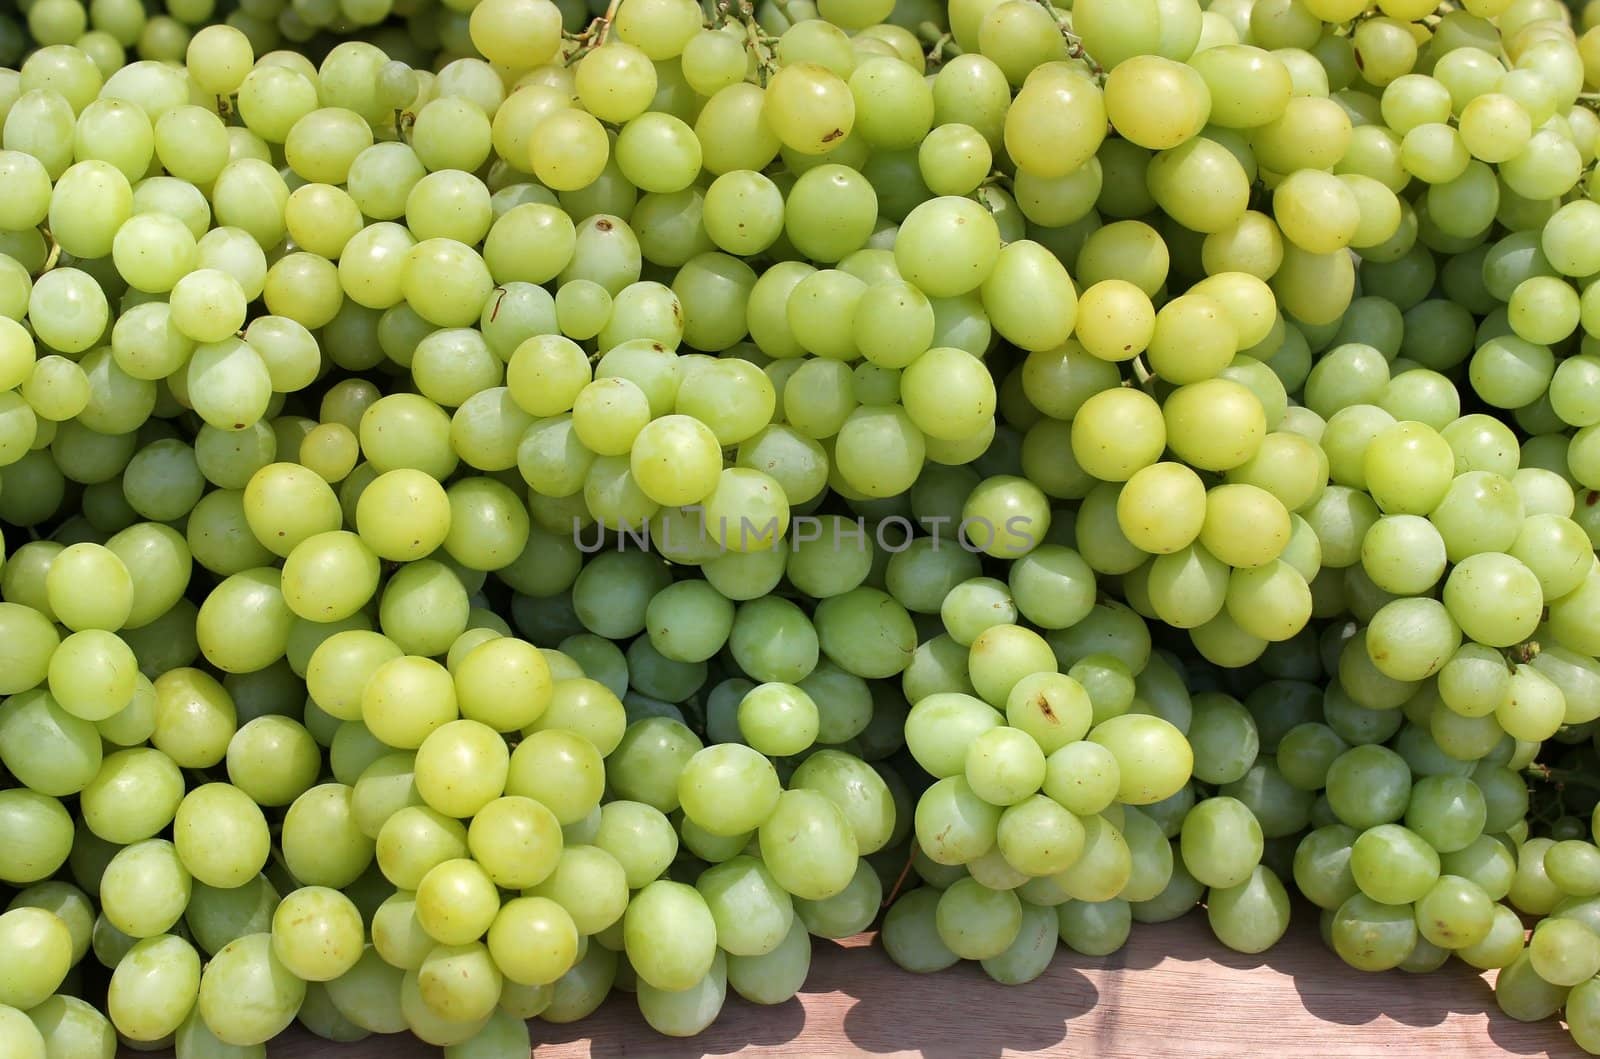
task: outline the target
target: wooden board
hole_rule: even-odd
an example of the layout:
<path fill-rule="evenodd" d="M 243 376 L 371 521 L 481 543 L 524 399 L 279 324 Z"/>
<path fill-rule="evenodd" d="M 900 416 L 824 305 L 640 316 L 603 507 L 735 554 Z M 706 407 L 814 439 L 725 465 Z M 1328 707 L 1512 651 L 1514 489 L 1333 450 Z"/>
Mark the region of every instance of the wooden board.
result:
<path fill-rule="evenodd" d="M 1212 938 L 1201 914 L 1156 927 L 1136 924 L 1129 946 L 1108 959 L 1088 959 L 1063 951 L 1041 979 L 1022 987 L 997 986 L 970 965 L 932 976 L 915 976 L 897 969 L 867 936 L 840 943 L 818 941 L 806 992 L 786 1004 L 764 1009 L 733 997 L 712 1029 L 687 1042 L 662 1037 L 646 1027 L 628 996 L 615 995 L 592 1017 L 572 1027 L 534 1022 L 534 1059 L 676 1059 L 701 1056 L 878 1057 L 926 1056 L 930 1059 L 1000 1059 L 1011 1056 L 1154 1057 L 1292 1057 L 1445 1056 L 1456 1059 L 1497 1056 L 1581 1056 L 1559 1023 L 1519 1024 L 1498 1012 L 1488 982 L 1457 961 L 1430 975 L 1366 974 L 1347 968 L 1321 945 L 1312 916 L 1297 910 L 1297 923 L 1285 940 L 1259 958 L 1231 953 Z M 269 1046 L 269 1059 L 436 1059 L 440 1051 L 402 1035 L 334 1046 L 297 1030 Z"/>

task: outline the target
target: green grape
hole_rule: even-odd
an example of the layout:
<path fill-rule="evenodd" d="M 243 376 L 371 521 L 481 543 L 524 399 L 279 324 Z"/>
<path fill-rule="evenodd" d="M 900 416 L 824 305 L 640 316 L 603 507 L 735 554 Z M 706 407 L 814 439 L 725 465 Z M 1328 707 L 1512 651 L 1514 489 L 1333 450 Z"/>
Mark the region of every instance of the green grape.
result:
<path fill-rule="evenodd" d="M 1053 957 L 1059 938 L 1059 919 L 1054 909 L 1022 901 L 1022 925 L 1010 946 L 1000 954 L 982 961 L 984 971 L 994 980 L 1006 985 L 1020 985 L 1035 979 L 1044 973 Z"/>
<path fill-rule="evenodd" d="M 1497 907 L 1482 888 L 1470 880 L 1453 875 L 1442 875 L 1438 881 L 1416 904 L 1416 917 L 1421 935 L 1434 944 L 1453 950 L 1467 950 L 1483 943 L 1490 937 L 1495 925 Z"/>
<path fill-rule="evenodd" d="M 81 161 L 68 168 L 56 178 L 56 187 L 51 195 L 49 221 L 53 234 L 58 227 L 62 233 L 57 242 L 65 251 L 83 259 L 100 258 L 111 252 L 116 231 L 132 214 L 132 191 L 126 176 L 112 164 L 95 160 Z"/>
<path fill-rule="evenodd" d="M 694 888 L 659 879 L 645 887 L 630 901 L 624 920 L 624 936 L 627 954 L 642 982 L 664 990 L 687 989 L 710 971 L 716 949 L 716 924 L 706 902 Z"/>
<path fill-rule="evenodd" d="M 1359 827 L 1370 827 L 1400 819 L 1410 796 L 1410 770 L 1399 756 L 1386 748 L 1374 745 L 1355 746 L 1342 755 L 1330 766 L 1327 778 L 1327 792 L 1334 811 L 1343 822 Z"/>
<path fill-rule="evenodd" d="M 254 59 L 254 54 L 248 37 L 234 27 L 218 25 L 199 30 L 191 39 L 186 58 L 190 74 L 204 90 L 220 95 L 231 95 L 237 90 L 249 71 Z"/>
<path fill-rule="evenodd" d="M 574 920 L 560 904 L 546 897 L 524 897 L 509 902 L 501 908 L 489 930 L 487 943 L 490 955 L 511 981 L 526 985 L 543 985 L 555 982 L 577 962 L 579 937 Z"/>
<path fill-rule="evenodd" d="M 73 844 L 73 820 L 56 799 L 24 789 L 11 789 L 0 795 L 0 826 L 9 843 L 5 857 L 0 860 L 0 877 L 13 884 L 28 884 L 48 878 L 65 862 Z"/>
<path fill-rule="evenodd" d="M 1001 814 L 996 833 L 996 849 L 1010 865 L 1032 877 L 1053 876 L 1071 868 L 1084 850 L 1084 828 L 1078 817 L 1047 796 L 1033 795 L 1010 806 Z M 1167 848 L 1163 838 L 1160 846 Z"/>
<path fill-rule="evenodd" d="M 992 890 L 970 878 L 957 881 L 940 895 L 934 915 L 938 936 L 951 951 L 961 958 L 988 960 L 997 957 L 1009 948 L 1020 932 L 1023 924 L 1022 904 L 1011 891 Z"/>
<path fill-rule="evenodd" d="M 15 956 L 0 983 L 0 996 L 7 1005 L 23 1009 L 33 1008 L 44 1001 L 59 988 L 73 961 L 73 942 L 71 932 L 65 921 L 53 913 L 42 908 L 22 906 L 13 908 L 0 915 L 0 939 Z"/>
<path fill-rule="evenodd" d="M 1452 617 L 1443 606 L 1431 599 L 1394 600 L 1385 605 L 1374 615 L 1366 635 L 1367 648 L 1374 664 L 1384 675 L 1400 680 L 1420 680 L 1432 675 L 1460 644 L 1460 634 Z"/>
<path fill-rule="evenodd" d="M 87 273 L 71 268 L 57 268 L 38 278 L 29 293 L 28 316 L 36 337 L 50 348 L 69 354 L 89 349 L 105 333 L 109 319 L 109 309 L 105 295 Z"/>
<path fill-rule="evenodd" d="M 63 1054 L 107 1057 L 114 1056 L 117 1046 L 116 1031 L 110 1020 L 92 1005 L 75 997 L 58 994 L 28 1012 L 28 1017 L 44 1040 L 45 1050 L 39 1054 L 48 1055 L 58 1051 Z"/>
<path fill-rule="evenodd" d="M 777 951 L 783 944 L 795 919 L 793 902 L 760 861 L 748 856 L 738 856 L 713 867 L 702 874 L 695 886 L 706 901 L 716 925 L 718 946 L 733 956 L 757 957 Z"/>
<path fill-rule="evenodd" d="M 191 877 L 180 861 L 171 843 L 156 838 L 124 847 L 109 861 L 99 887 L 105 918 L 123 933 L 136 938 L 148 938 L 165 932 L 181 917 L 190 895 Z"/>
<path fill-rule="evenodd" d="M 1263 951 L 1278 941 L 1287 929 L 1289 918 L 1288 895 L 1281 882 L 1269 867 L 1257 866 L 1246 881 L 1234 887 L 1210 890 L 1207 900 L 1207 919 L 1218 938 L 1231 949 L 1246 953 Z"/>
<path fill-rule="evenodd" d="M 1297 845 L 1293 863 L 1294 880 L 1300 891 L 1322 909 L 1332 912 L 1359 891 L 1350 867 L 1353 844 L 1360 833 L 1342 824 L 1333 824 L 1313 830 Z"/>
<path fill-rule="evenodd" d="M 360 913 L 348 897 L 334 890 L 313 886 L 299 889 L 288 894 L 274 911 L 272 931 L 273 953 L 295 976 L 309 982 L 325 982 L 338 977 L 352 968 L 362 955 L 363 927 Z"/>
<path fill-rule="evenodd" d="M 1581 983 L 1568 994 L 1563 1006 L 1565 1019 L 1576 1043 L 1587 1051 L 1596 1047 L 1600 1040 L 1597 1036 L 1595 1021 L 1595 987 L 1587 983 Z"/>
<path fill-rule="evenodd" d="M 202 975 L 198 993 L 198 1011 L 213 1035 L 228 1044 L 241 1045 L 263 1043 L 289 1025 L 305 994 L 305 984 L 293 976 L 272 954 L 270 934 L 261 933 L 244 936 L 228 944 L 214 956 Z"/>
<path fill-rule="evenodd" d="M 736 744 L 701 749 L 686 762 L 678 779 L 678 792 L 686 815 L 714 834 L 729 836 L 748 833 L 765 821 L 775 807 L 781 790 L 776 773 L 760 753 Z"/>
<path fill-rule="evenodd" d="M 854 876 L 846 888 L 823 901 L 795 901 L 795 915 L 815 937 L 852 937 L 868 927 L 875 919 L 883 901 L 883 883 L 867 861 L 859 861 Z"/>
<path fill-rule="evenodd" d="M 843 891 L 855 873 L 858 848 L 853 830 L 843 812 L 824 795 L 809 790 L 791 790 L 780 795 L 776 806 L 759 830 L 759 841 L 765 863 L 783 888 L 799 898 L 816 901 L 831 897 Z"/>
<path fill-rule="evenodd" d="M 987 853 L 996 841 L 1000 810 L 979 798 L 961 776 L 952 776 L 938 782 L 925 793 L 917 804 L 914 823 L 920 847 L 935 863 L 957 865 L 971 862 Z"/>
<path fill-rule="evenodd" d="M 1161 801 L 1174 793 L 1188 781 L 1192 766 L 1192 755 L 1175 726 L 1160 718 L 1130 714 L 1105 720 L 1090 730 L 1089 739 L 1111 751 L 1119 766 L 1119 800 L 1128 804 L 1143 805 Z"/>
<path fill-rule="evenodd" d="M 895 242 L 896 263 L 905 279 L 919 287 L 931 297 L 949 298 L 977 289 L 996 268 L 1000 253 L 998 228 L 991 214 L 970 200 L 947 196 L 933 199 L 914 210 L 902 223 Z"/>
<path fill-rule="evenodd" d="M 1001 724 L 1002 718 L 995 710 L 979 699 L 961 693 L 943 693 L 929 696 L 914 705 L 906 721 L 906 742 L 908 748 L 924 770 L 939 778 L 961 775 L 964 771 L 968 747 L 977 736 Z"/>
<path fill-rule="evenodd" d="M 369 948 L 351 971 L 325 986 L 328 1002 L 342 1018 L 352 1025 L 369 1032 L 398 1032 L 408 1027 L 401 1006 L 402 971 L 383 963 L 375 949 Z M 316 992 L 315 986 L 308 986 L 306 1005 L 310 1004 L 309 997 Z"/>
<path fill-rule="evenodd" d="M 1368 830 L 1353 844 L 1350 865 L 1357 884 L 1366 895 L 1389 905 L 1405 905 L 1420 899 L 1439 880 L 1438 854 L 1415 833 L 1395 824 L 1383 824 Z"/>
<path fill-rule="evenodd" d="M 1098 743 L 1079 741 L 1066 744 L 1050 754 L 1046 760 L 1046 774 L 1042 785 L 1044 793 L 1067 809 L 1080 816 L 1094 815 L 1105 809 L 1116 799 L 1120 786 L 1120 768 L 1116 757 Z"/>
<path fill-rule="evenodd" d="M 1045 756 L 1031 736 L 1021 730 L 997 725 L 974 738 L 966 751 L 965 776 L 974 793 L 991 804 L 1005 806 L 1017 804 L 1032 795 L 1043 782 L 1045 774 Z"/>
<path fill-rule="evenodd" d="M 1224 695 L 1208 694 L 1195 697 L 1193 704 L 1194 713 L 1187 736 L 1195 751 L 1195 777 L 1204 782 L 1219 784 L 1232 782 L 1242 777 L 1254 761 L 1259 747 L 1259 735 L 1255 722 L 1240 703 Z"/>
<path fill-rule="evenodd" d="M 1233 798 L 1217 797 L 1200 802 L 1185 819 L 1182 831 L 1181 850 L 1185 867 L 1198 880 L 1218 889 L 1239 886 L 1249 879 L 1261 856 L 1260 825 L 1244 804 Z"/>
<path fill-rule="evenodd" d="M 417 792 L 429 806 L 447 815 L 463 819 L 472 817 L 506 789 L 510 755 L 503 740 L 488 726 L 472 720 L 457 720 L 446 723 L 427 734 L 417 749 L 415 767 Z"/>
<path fill-rule="evenodd" d="M 373 859 L 375 845 L 360 830 L 353 817 L 351 806 L 351 788 L 339 783 L 327 783 L 311 788 L 295 799 L 284 819 L 281 842 L 285 865 L 305 884 L 338 887 L 347 886 L 361 876 Z"/>
<path fill-rule="evenodd" d="M 187 870 L 202 884 L 219 888 L 239 886 L 256 876 L 266 864 L 271 846 L 265 818 L 248 795 L 233 786 L 218 783 L 202 785 L 189 792 L 177 809 L 173 825 L 174 841 L 177 853 Z"/>
<path fill-rule="evenodd" d="M 41 1032 L 25 1013 L 8 1005 L 0 1008 L 0 1042 L 21 1059 L 43 1059 L 47 1056 L 46 1042 Z"/>
<path fill-rule="evenodd" d="M 19 230 L 37 226 L 47 219 L 51 195 L 51 177 L 42 161 L 32 154 L 9 148 L 0 157 L 0 175 L 7 193 L 6 205 L 0 213 L 0 221 L 7 230 Z"/>
<path fill-rule="evenodd" d="M 1576 920 L 1556 918 L 1538 924 L 1530 937 L 1527 952 L 1531 967 L 1541 980 L 1557 987 L 1571 986 L 1594 977 L 1589 968 L 1592 963 L 1600 962 L 1600 938 L 1586 925 Z"/>
<path fill-rule="evenodd" d="M 1028 82 L 1003 116 L 1003 137 L 1006 150 L 1019 167 L 1045 178 L 1065 177 L 1093 157 L 1106 135 L 1107 113 L 1102 95 L 1089 80 L 1075 77 L 1050 77 Z M 940 96 L 936 84 L 935 99 L 937 116 Z M 952 75 L 952 86 L 958 83 L 959 75 Z M 998 137 L 988 135 L 992 146 Z"/>
<path fill-rule="evenodd" d="M 1451 616 L 1462 623 L 1462 631 L 1474 640 L 1489 646 L 1507 647 L 1532 634 L 1543 600 L 1538 579 L 1527 567 L 1512 557 L 1491 552 L 1481 552 L 1461 558 L 1445 583 L 1444 599 Z"/>
<path fill-rule="evenodd" d="M 897 965 L 917 973 L 932 973 L 953 965 L 961 958 L 947 946 L 938 932 L 936 916 L 942 892 L 931 887 L 920 887 L 904 894 L 891 906 L 884 919 L 882 937 L 886 952 Z"/>
<path fill-rule="evenodd" d="M 176 1031 L 188 1015 L 199 991 L 201 979 L 201 961 L 194 948 L 178 936 L 161 935 L 144 939 L 132 946 L 113 971 L 107 1002 L 108 1014 L 119 1032 L 137 1041 L 159 1041 Z"/>
<path fill-rule="evenodd" d="M 80 792 L 93 780 L 101 768 L 102 755 L 97 744 L 99 733 L 90 722 L 65 710 L 47 692 L 37 690 L 13 696 L 0 706 L 0 734 L 6 737 L 7 746 L 0 753 L 0 759 L 11 773 L 31 790 L 57 797 Z"/>
<path fill-rule="evenodd" d="M 901 399 L 911 420 L 927 437 L 953 441 L 973 436 L 993 414 L 996 400 L 994 384 L 981 362 L 966 351 L 946 347 L 928 350 L 906 367 L 901 377 Z M 956 392 L 962 395 L 959 404 L 951 398 Z"/>
<path fill-rule="evenodd" d="M 1406 814 L 1407 826 L 1440 853 L 1451 853 L 1466 849 L 1476 841 L 1486 820 L 1487 807 L 1481 789 L 1472 781 L 1461 777 L 1436 775 L 1421 778 L 1413 788 Z"/>
<path fill-rule="evenodd" d="M 1414 948 L 1418 935 L 1410 907 L 1381 905 L 1362 894 L 1356 894 L 1343 903 L 1334 914 L 1331 931 L 1332 944 L 1336 952 L 1351 965 L 1363 970 L 1380 970 L 1399 965 Z"/>

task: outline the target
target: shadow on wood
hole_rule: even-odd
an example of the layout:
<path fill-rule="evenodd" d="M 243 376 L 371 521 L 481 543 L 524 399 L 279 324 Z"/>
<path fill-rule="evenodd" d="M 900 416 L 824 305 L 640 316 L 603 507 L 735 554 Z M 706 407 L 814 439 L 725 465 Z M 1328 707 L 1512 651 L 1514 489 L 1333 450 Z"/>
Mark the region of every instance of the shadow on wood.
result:
<path fill-rule="evenodd" d="M 1437 1055 L 1460 1059 L 1497 1056 L 1581 1056 L 1559 1022 L 1517 1023 L 1499 1012 L 1487 981 L 1456 961 L 1429 975 L 1366 974 L 1347 967 L 1321 945 L 1313 916 L 1298 909 L 1295 926 L 1280 944 L 1259 957 L 1231 953 L 1214 940 L 1200 914 L 1164 925 L 1136 925 L 1128 947 L 1107 959 L 1088 959 L 1063 950 L 1043 977 L 1019 988 L 995 985 L 973 964 L 928 977 L 899 971 L 867 936 L 840 943 L 817 940 L 807 992 L 783 1005 L 762 1008 L 732 996 L 716 1025 L 692 1040 L 668 1039 L 647 1028 L 628 995 L 613 995 L 594 1016 L 570 1027 L 534 1023 L 534 1059 L 685 1059 L 708 1056 L 924 1056 L 928 1059 L 999 1059 L 1003 1056 L 1188 1057 L 1255 1056 L 1357 1059 L 1361 1057 Z M 441 1052 L 404 1035 L 335 1046 L 296 1029 L 269 1047 L 270 1059 L 421 1059 Z"/>

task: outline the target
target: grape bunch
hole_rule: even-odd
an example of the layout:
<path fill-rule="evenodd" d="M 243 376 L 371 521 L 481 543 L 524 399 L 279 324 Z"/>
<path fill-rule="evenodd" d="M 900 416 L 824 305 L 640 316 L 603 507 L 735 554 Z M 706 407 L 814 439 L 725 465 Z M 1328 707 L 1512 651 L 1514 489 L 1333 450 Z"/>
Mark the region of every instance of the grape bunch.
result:
<path fill-rule="evenodd" d="M 577 1022 L 621 990 L 657 1033 L 694 1036 L 735 997 L 779 1005 L 805 987 L 812 941 L 876 929 L 896 964 L 923 973 L 971 959 L 999 983 L 1030 982 L 1059 954 L 1111 955 L 1134 927 L 1203 911 L 1221 945 L 1256 954 L 1284 937 L 1295 891 L 1320 910 L 1325 943 L 1357 969 L 1427 972 L 1453 959 L 1496 972 L 1499 1007 L 1518 1020 L 1562 1016 L 1578 1045 L 1600 1054 L 1600 308 L 1600 1 L 1436 0 L 615 0 L 32 0 L 0 25 L 0 551 L 0 1055 L 84 1059 L 170 1046 L 180 1059 L 260 1056 L 293 1023 L 334 1042 L 407 1031 L 458 1059 L 525 1057 L 541 1022 Z"/>

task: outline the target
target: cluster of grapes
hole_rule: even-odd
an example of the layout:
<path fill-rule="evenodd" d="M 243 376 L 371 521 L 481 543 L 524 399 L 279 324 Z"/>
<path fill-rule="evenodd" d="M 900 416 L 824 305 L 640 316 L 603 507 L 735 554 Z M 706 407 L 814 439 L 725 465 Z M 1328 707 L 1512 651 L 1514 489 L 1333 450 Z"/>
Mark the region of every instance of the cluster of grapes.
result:
<path fill-rule="evenodd" d="M 0 527 L 0 856 L 0 1055 L 93 1059 L 172 1042 L 180 1059 L 257 1055 L 295 1020 L 334 1041 L 408 1030 L 458 1059 L 527 1055 L 530 1019 L 577 1021 L 621 988 L 660 1033 L 699 1033 L 728 996 L 781 1004 L 805 984 L 813 937 L 846 938 L 879 922 L 887 953 L 915 972 L 974 960 L 1001 983 L 1035 979 L 1058 952 L 1114 953 L 1133 926 L 1204 910 L 1222 944 L 1259 953 L 1285 934 L 1292 885 L 1321 910 L 1329 947 L 1359 969 L 1496 968 L 1499 1004 L 1517 1019 L 1562 1012 L 1579 1045 L 1600 1052 L 1600 849 L 1593 842 L 1600 698 L 1600 229 L 1599 2 L 1576 15 L 1556 0 L 1115 0 L 745 0 L 204 2 L 32 0 L 21 24 L 0 15 L 0 86 Z"/>

